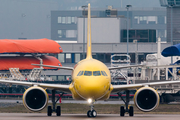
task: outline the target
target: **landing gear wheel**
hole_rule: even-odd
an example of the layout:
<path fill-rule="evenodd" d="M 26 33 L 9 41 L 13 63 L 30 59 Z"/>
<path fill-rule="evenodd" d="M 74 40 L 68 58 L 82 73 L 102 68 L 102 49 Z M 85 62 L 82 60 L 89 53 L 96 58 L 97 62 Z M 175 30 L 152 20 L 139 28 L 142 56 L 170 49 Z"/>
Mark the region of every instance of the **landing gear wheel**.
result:
<path fill-rule="evenodd" d="M 61 116 L 61 106 L 57 106 L 56 113 L 57 116 Z"/>
<path fill-rule="evenodd" d="M 91 111 L 91 116 L 94 117 L 98 116 L 97 115 L 97 112 L 94 110 Z"/>
<path fill-rule="evenodd" d="M 120 116 L 124 116 L 125 112 L 124 106 L 121 106 L 120 109 Z"/>
<path fill-rule="evenodd" d="M 129 111 L 129 116 L 133 116 L 134 114 L 133 106 L 130 106 Z"/>
<path fill-rule="evenodd" d="M 48 116 L 52 116 L 52 110 L 51 106 L 48 106 L 47 113 Z"/>
<path fill-rule="evenodd" d="M 87 116 L 90 117 L 91 117 L 91 111 L 90 110 L 87 112 Z"/>

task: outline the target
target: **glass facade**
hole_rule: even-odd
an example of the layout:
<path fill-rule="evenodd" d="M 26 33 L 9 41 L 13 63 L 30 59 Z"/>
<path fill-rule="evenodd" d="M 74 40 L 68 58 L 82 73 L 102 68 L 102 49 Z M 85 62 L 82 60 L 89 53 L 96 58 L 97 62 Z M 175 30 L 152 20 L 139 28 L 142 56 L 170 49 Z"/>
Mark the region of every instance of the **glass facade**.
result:
<path fill-rule="evenodd" d="M 156 42 L 156 30 L 129 30 L 129 42 L 133 42 L 133 40 L 138 40 L 138 42 Z M 127 42 L 127 30 L 122 30 L 122 40 L 121 38 L 122 41 L 120 42 Z"/>
<path fill-rule="evenodd" d="M 180 6 L 180 0 L 160 0 L 161 7 L 162 6 L 173 6 L 171 5 L 176 6 Z"/>
<path fill-rule="evenodd" d="M 82 54 L 83 53 L 70 53 L 66 54 L 60 53 L 57 57 L 59 61 L 63 64 L 64 63 L 77 63 L 81 60 L 83 59 Z M 111 55 L 115 54 L 119 54 L 117 53 L 93 53 L 94 58 L 93 56 L 93 58 L 98 60 L 104 63 L 111 63 Z M 139 59 L 139 63 L 145 60 L 147 54 L 151 54 L 149 53 L 138 53 L 139 58 L 137 59 Z M 131 60 L 132 65 L 134 62 L 135 64 L 135 53 L 129 53 Z M 115 59 L 121 59 L 126 59 L 126 57 L 124 58 L 120 57 L 122 58 L 119 58 L 119 55 L 118 58 L 115 57 Z"/>

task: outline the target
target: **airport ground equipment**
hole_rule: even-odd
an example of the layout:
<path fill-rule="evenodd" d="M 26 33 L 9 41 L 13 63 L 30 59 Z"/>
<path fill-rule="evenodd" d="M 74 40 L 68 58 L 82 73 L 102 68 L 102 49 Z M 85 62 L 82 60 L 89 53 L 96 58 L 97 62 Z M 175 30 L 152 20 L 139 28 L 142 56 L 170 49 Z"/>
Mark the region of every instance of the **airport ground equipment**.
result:
<path fill-rule="evenodd" d="M 131 59 L 129 55 L 123 54 L 115 54 L 111 55 L 111 67 L 117 67 L 130 65 L 131 61 L 129 60 Z M 117 69 L 109 71 L 111 72 L 111 77 L 112 81 L 122 82 L 126 82 L 127 84 L 128 79 L 127 72 L 127 68 L 123 69 Z"/>
<path fill-rule="evenodd" d="M 10 73 L 12 78 L 9 79 L 21 80 L 25 80 L 25 77 L 20 73 L 19 68 L 9 68 Z"/>

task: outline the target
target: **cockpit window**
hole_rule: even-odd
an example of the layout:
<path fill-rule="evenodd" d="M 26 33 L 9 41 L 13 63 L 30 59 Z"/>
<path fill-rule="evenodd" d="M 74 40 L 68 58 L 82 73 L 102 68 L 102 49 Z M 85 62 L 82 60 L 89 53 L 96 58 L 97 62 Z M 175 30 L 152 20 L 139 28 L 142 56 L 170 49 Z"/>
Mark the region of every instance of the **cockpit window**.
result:
<path fill-rule="evenodd" d="M 93 76 L 101 76 L 101 75 L 100 71 L 93 71 Z"/>
<path fill-rule="evenodd" d="M 101 71 L 101 72 L 103 76 L 107 76 L 106 72 L 105 71 Z"/>
<path fill-rule="evenodd" d="M 76 75 L 78 76 L 82 76 L 84 72 L 85 71 L 81 71 Z"/>
<path fill-rule="evenodd" d="M 78 76 L 82 76 L 84 72 L 85 71 L 81 71 L 81 74 Z"/>
<path fill-rule="evenodd" d="M 79 76 L 80 76 L 80 75 L 82 71 L 81 71 L 76 75 Z"/>
<path fill-rule="evenodd" d="M 84 74 L 84 76 L 92 76 L 92 71 L 85 71 Z"/>

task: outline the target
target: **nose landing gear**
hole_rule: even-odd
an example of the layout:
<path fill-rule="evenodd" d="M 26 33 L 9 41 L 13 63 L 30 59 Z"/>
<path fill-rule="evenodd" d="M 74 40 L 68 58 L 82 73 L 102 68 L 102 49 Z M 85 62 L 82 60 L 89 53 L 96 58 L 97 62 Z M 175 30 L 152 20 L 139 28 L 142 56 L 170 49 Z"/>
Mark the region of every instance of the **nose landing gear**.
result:
<path fill-rule="evenodd" d="M 97 112 L 92 108 L 94 108 L 93 103 L 92 103 L 90 107 L 91 107 L 91 111 L 90 109 L 87 113 L 88 118 L 89 117 L 96 117 L 97 116 Z"/>

